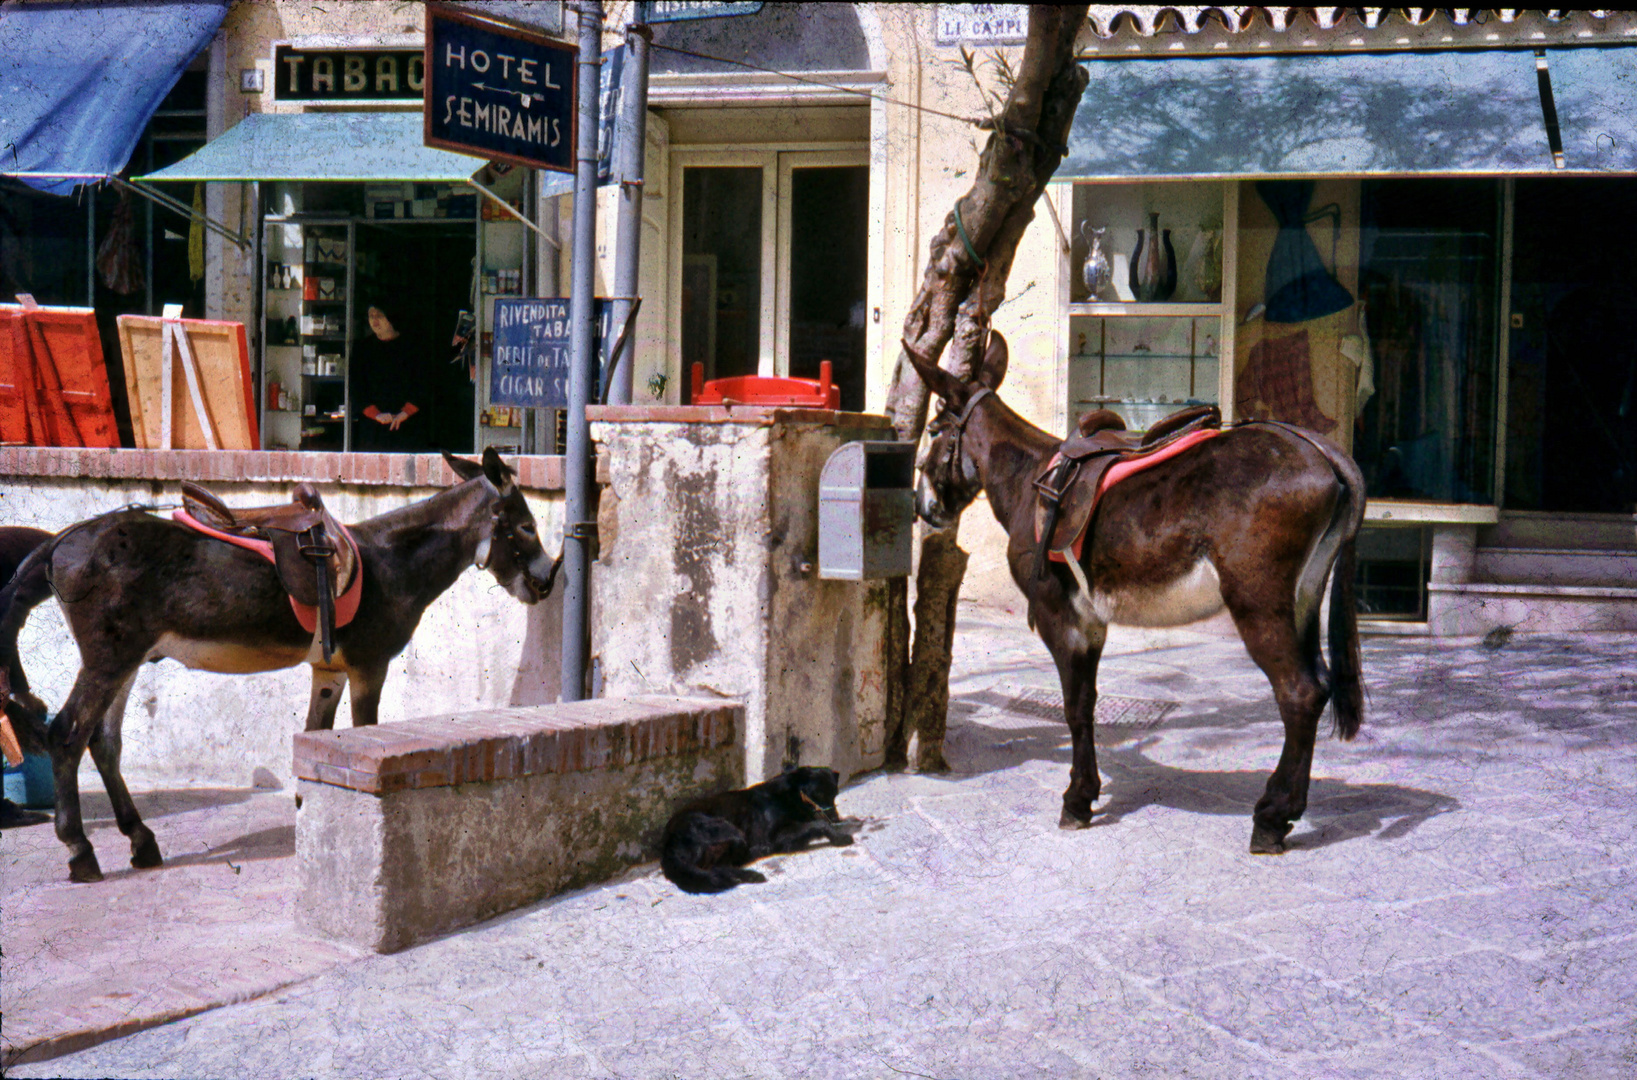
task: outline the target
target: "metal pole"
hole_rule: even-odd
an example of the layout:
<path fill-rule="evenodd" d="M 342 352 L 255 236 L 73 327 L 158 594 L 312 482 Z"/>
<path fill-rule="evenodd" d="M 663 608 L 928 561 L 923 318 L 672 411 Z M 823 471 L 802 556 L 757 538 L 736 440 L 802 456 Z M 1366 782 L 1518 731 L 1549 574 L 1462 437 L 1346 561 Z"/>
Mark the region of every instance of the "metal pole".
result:
<path fill-rule="evenodd" d="M 590 402 L 598 368 L 594 339 L 595 223 L 602 13 L 598 0 L 578 0 L 577 9 L 579 28 L 577 71 L 578 119 L 574 197 L 570 305 L 571 357 L 568 392 L 568 422 L 565 473 L 564 595 L 563 610 L 561 701 L 581 701 L 586 695 L 590 559 L 596 523 L 591 517 L 592 461 L 586 407 Z"/>
<path fill-rule="evenodd" d="M 624 326 L 632 303 L 639 290 L 639 260 L 642 220 L 646 117 L 651 30 L 647 25 L 634 24 L 627 27 L 629 51 L 625 72 L 628 81 L 623 90 L 615 137 L 615 174 L 619 182 L 619 196 L 614 278 L 615 304 L 612 323 L 616 327 Z M 614 367 L 608 401 L 615 404 L 628 404 L 632 401 L 635 355 L 635 333 L 627 335 L 620 357 L 609 357 Z"/>

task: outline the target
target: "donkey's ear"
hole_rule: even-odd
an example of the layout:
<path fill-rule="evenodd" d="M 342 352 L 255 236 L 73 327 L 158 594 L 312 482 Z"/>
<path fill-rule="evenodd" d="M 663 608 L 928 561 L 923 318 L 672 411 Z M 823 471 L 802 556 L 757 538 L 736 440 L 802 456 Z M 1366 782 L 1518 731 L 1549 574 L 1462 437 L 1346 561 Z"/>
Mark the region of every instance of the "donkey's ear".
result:
<path fill-rule="evenodd" d="M 1003 336 L 997 332 L 991 332 L 989 340 L 976 381 L 981 385 L 993 391 L 998 390 L 1005 377 L 1009 362 L 1009 348 Z"/>
<path fill-rule="evenodd" d="M 931 391 L 942 399 L 958 408 L 963 406 L 971 391 L 969 387 L 955 376 L 920 356 L 906 340 L 902 340 L 901 344 L 914 369 Z"/>
<path fill-rule="evenodd" d="M 509 489 L 516 472 L 503 462 L 498 452 L 492 447 L 486 447 L 483 452 L 481 470 L 498 491 L 504 494 Z"/>
<path fill-rule="evenodd" d="M 484 474 L 484 464 L 455 456 L 444 450 L 442 457 L 451 469 L 461 481 L 469 480 Z"/>

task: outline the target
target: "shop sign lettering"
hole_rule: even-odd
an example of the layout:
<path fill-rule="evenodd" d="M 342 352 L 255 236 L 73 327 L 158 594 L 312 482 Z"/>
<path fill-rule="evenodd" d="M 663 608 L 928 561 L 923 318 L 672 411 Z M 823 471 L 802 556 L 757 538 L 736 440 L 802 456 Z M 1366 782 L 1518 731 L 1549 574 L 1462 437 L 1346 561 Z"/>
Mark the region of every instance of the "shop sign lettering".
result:
<path fill-rule="evenodd" d="M 939 45 L 965 44 L 989 45 L 1022 43 L 1027 39 L 1028 19 L 1028 4 L 937 4 L 935 40 Z"/>
<path fill-rule="evenodd" d="M 574 48 L 517 25 L 434 6 L 427 9 L 425 144 L 487 158 L 572 173 L 575 132 Z"/>
<path fill-rule="evenodd" d="M 491 404 L 538 408 L 567 408 L 568 384 L 571 351 L 570 302 L 568 298 L 497 298 L 494 303 L 490 400 Z M 598 355 L 598 370 L 595 387 L 600 388 L 611 326 L 612 306 L 608 300 L 598 298 L 594 310 L 594 334 Z"/>
<path fill-rule="evenodd" d="M 415 101 L 424 97 L 425 56 L 422 49 L 345 50 L 341 49 L 309 49 L 277 44 L 274 51 L 274 99 L 280 101 L 320 102 Z"/>
<path fill-rule="evenodd" d="M 642 4 L 641 21 L 648 23 L 673 22 L 756 14 L 764 7 L 763 2 L 735 2 L 731 0 L 649 0 Z"/>

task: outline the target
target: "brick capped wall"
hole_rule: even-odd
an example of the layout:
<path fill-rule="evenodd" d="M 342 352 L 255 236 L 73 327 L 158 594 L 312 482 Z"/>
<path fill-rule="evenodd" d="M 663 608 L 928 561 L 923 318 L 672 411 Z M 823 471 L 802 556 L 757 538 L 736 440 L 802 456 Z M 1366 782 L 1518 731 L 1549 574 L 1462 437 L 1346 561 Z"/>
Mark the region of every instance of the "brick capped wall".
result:
<path fill-rule="evenodd" d="M 490 709 L 442 717 L 424 717 L 370 727 L 299 733 L 294 738 L 294 772 L 298 778 L 373 794 L 624 767 L 681 754 L 697 754 L 734 743 L 736 706 L 725 703 L 713 711 L 678 711 L 676 698 L 595 699 L 547 706 Z"/>
<path fill-rule="evenodd" d="M 269 451 L 153 450 L 9 447 L 0 449 L 0 476 L 69 478 L 111 480 L 191 480 L 203 482 L 302 482 L 383 485 L 413 487 L 443 487 L 458 479 L 438 454 L 387 454 Z M 525 489 L 549 491 L 563 488 L 563 459 L 559 456 L 530 455 L 504 458 L 517 472 L 519 485 Z"/>

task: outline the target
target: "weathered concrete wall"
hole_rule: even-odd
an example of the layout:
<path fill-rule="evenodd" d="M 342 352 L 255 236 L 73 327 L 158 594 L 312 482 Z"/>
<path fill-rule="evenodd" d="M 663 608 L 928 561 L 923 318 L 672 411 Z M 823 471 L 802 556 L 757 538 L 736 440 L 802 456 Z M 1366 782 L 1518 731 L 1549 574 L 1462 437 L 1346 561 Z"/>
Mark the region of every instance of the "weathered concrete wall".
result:
<path fill-rule="evenodd" d="M 885 711 L 885 583 L 820 581 L 817 577 L 817 481 L 827 455 L 846 440 L 889 437 L 883 418 L 774 409 L 682 409 L 671 407 L 594 408 L 592 432 L 610 462 L 599 522 L 603 547 L 594 584 L 593 648 L 609 694 L 709 693 L 744 702 L 745 776 L 754 783 L 795 762 L 827 765 L 849 775 L 880 765 Z"/>
<path fill-rule="evenodd" d="M 140 669 L 125 713 L 123 761 L 129 775 L 238 786 L 291 782 L 290 736 L 303 729 L 310 689 L 310 669 L 304 666 L 258 675 L 223 675 L 189 670 L 167 659 Z M 485 573 L 470 569 L 427 610 L 409 647 L 393 662 L 381 697 L 380 716 L 383 723 L 440 709 L 463 710 L 492 705 L 531 705 L 557 701 L 560 677 L 560 595 L 529 608 L 510 597 Z M 130 503 L 178 503 L 179 482 L 90 475 L 21 475 L 7 460 L 21 454 L 91 455 L 86 471 L 95 474 L 98 459 L 141 455 L 151 461 L 153 452 L 21 451 L 0 451 L 0 522 L 55 530 Z M 439 459 L 421 456 L 420 482 L 358 482 L 377 455 L 348 455 L 344 483 L 317 483 L 326 503 L 342 522 L 358 521 L 431 496 L 449 475 Z M 55 601 L 37 607 L 18 643 L 34 690 L 53 708 L 65 701 L 79 669 L 79 654 Z M 299 465 L 288 479 L 249 482 L 207 481 L 231 505 L 249 506 L 287 501 L 296 478 L 322 481 L 324 461 L 341 455 L 279 455 Z M 526 491 L 543 537 L 561 534 L 561 492 L 536 488 Z M 344 699 L 336 725 L 350 726 L 350 699 Z"/>
<path fill-rule="evenodd" d="M 722 701 L 651 697 L 594 701 L 424 718 L 376 728 L 298 735 L 295 766 L 301 778 L 296 840 L 301 885 L 296 904 L 297 921 L 328 936 L 382 952 L 398 950 L 579 885 L 607 879 L 630 865 L 655 857 L 663 827 L 679 800 L 738 786 L 742 781 L 737 731 L 743 710 Z"/>

